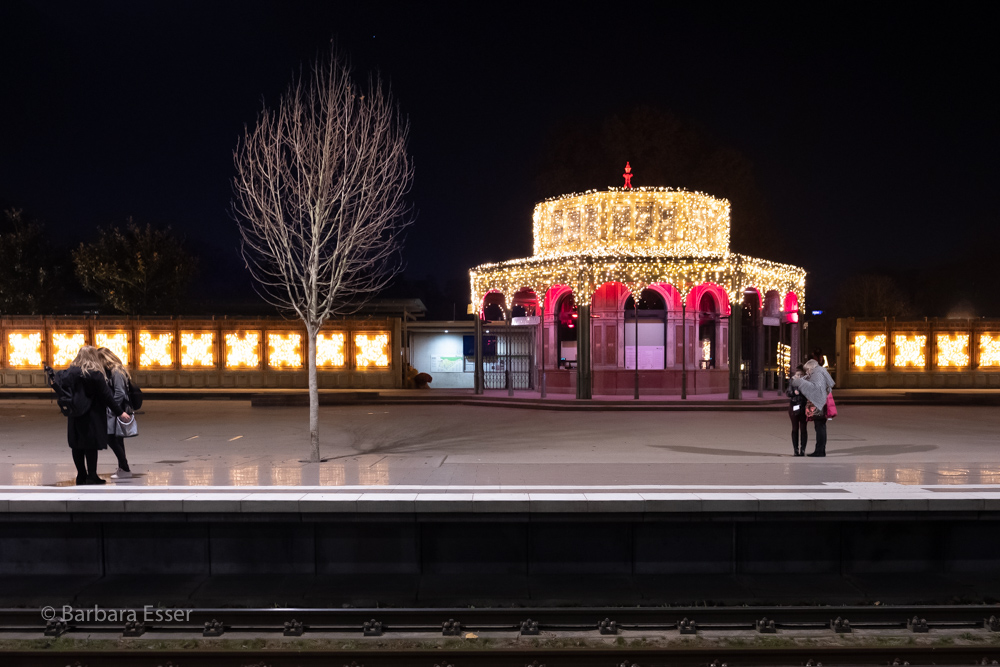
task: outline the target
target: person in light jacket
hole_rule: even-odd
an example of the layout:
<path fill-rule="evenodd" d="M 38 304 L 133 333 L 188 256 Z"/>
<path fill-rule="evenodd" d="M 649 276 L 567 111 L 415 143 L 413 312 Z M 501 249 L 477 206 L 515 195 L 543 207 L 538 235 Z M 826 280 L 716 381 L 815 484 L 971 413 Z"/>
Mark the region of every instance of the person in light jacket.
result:
<path fill-rule="evenodd" d="M 791 383 L 793 388 L 799 390 L 816 409 L 816 413 L 813 418 L 816 434 L 816 443 L 814 451 L 806 456 L 815 457 L 824 457 L 827 437 L 826 428 L 826 416 L 825 412 L 827 396 L 831 393 L 835 383 L 827 370 L 814 359 L 810 359 L 802 366 L 807 376 L 798 378 L 792 378 Z"/>
<path fill-rule="evenodd" d="M 98 353 L 102 362 L 109 386 L 113 392 L 114 400 L 124 408 L 127 413 L 132 414 L 132 408 L 129 402 L 127 387 L 131 379 L 128 370 L 118 356 L 108 348 L 98 348 Z M 111 475 L 112 480 L 127 479 L 132 477 L 125 451 L 124 438 L 117 434 L 116 423 L 119 416 L 109 408 L 107 414 L 108 445 L 116 455 L 118 463 L 118 467 L 115 473 Z"/>

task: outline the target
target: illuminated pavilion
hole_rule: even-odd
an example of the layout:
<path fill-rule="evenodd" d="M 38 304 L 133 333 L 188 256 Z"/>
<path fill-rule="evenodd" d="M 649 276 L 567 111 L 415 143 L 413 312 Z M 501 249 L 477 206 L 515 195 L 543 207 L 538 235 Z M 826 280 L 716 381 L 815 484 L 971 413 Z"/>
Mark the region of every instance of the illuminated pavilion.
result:
<path fill-rule="evenodd" d="M 478 266 L 470 271 L 472 302 L 478 306 L 479 320 L 537 323 L 536 365 L 544 372 L 544 386 L 552 393 L 574 393 L 581 399 L 599 395 L 628 395 L 640 384 L 643 394 L 727 393 L 738 399 L 743 382 L 737 368 L 754 375 L 775 358 L 787 338 L 786 356 L 798 360 L 798 319 L 804 300 L 806 271 L 800 268 L 730 252 L 730 202 L 703 193 L 665 188 L 623 188 L 554 197 L 536 205 L 533 216 L 534 256 Z M 764 349 L 764 326 L 776 327 L 775 349 Z M 640 294 L 638 305 L 631 295 Z"/>

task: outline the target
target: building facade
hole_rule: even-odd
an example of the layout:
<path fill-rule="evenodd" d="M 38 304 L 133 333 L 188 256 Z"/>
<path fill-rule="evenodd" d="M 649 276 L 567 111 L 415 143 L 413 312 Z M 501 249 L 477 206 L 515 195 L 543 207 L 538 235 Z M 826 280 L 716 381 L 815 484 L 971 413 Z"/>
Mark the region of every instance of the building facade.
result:
<path fill-rule="evenodd" d="M 557 197 L 537 204 L 533 216 L 534 256 L 479 266 L 470 271 L 472 301 L 482 322 L 531 320 L 537 327 L 537 355 L 547 391 L 577 394 L 582 399 L 594 394 L 627 395 L 639 388 L 645 394 L 738 393 L 745 385 L 760 382 L 752 376 L 777 363 L 783 345 L 791 349 L 783 363 L 799 357 L 797 325 L 805 296 L 805 270 L 730 252 L 730 202 L 706 194 L 660 188 L 613 189 Z M 764 327 L 776 327 L 774 337 Z"/>

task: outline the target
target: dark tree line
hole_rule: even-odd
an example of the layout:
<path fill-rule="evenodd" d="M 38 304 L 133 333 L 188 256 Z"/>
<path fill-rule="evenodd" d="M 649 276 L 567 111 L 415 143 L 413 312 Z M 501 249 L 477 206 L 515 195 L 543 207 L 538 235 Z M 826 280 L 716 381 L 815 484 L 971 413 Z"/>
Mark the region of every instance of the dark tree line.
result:
<path fill-rule="evenodd" d="M 197 259 L 170 227 L 160 228 L 148 223 L 140 224 L 130 219 L 124 225 L 110 225 L 97 229 L 97 239 L 81 243 L 73 250 L 54 248 L 47 237 L 44 224 L 27 216 L 21 210 L 9 209 L 0 220 L 0 314 L 38 315 L 63 311 L 69 306 L 69 294 L 78 287 L 99 301 L 102 307 L 130 315 L 159 315 L 176 313 L 186 292 L 196 275 Z"/>

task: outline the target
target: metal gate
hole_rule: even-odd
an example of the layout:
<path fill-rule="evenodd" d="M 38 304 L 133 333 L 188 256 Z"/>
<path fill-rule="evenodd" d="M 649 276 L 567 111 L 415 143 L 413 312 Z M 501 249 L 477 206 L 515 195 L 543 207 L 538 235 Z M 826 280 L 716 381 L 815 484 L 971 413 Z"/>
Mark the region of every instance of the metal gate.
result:
<path fill-rule="evenodd" d="M 484 388 L 490 389 L 535 389 L 535 354 L 536 326 L 524 325 L 497 330 L 491 326 L 491 333 L 483 335 L 483 366 Z"/>
<path fill-rule="evenodd" d="M 760 336 L 761 332 L 760 321 L 761 315 L 757 309 L 743 304 L 741 331 L 741 385 L 743 390 L 756 390 L 760 387 L 761 355 L 763 348 L 763 342 Z"/>

